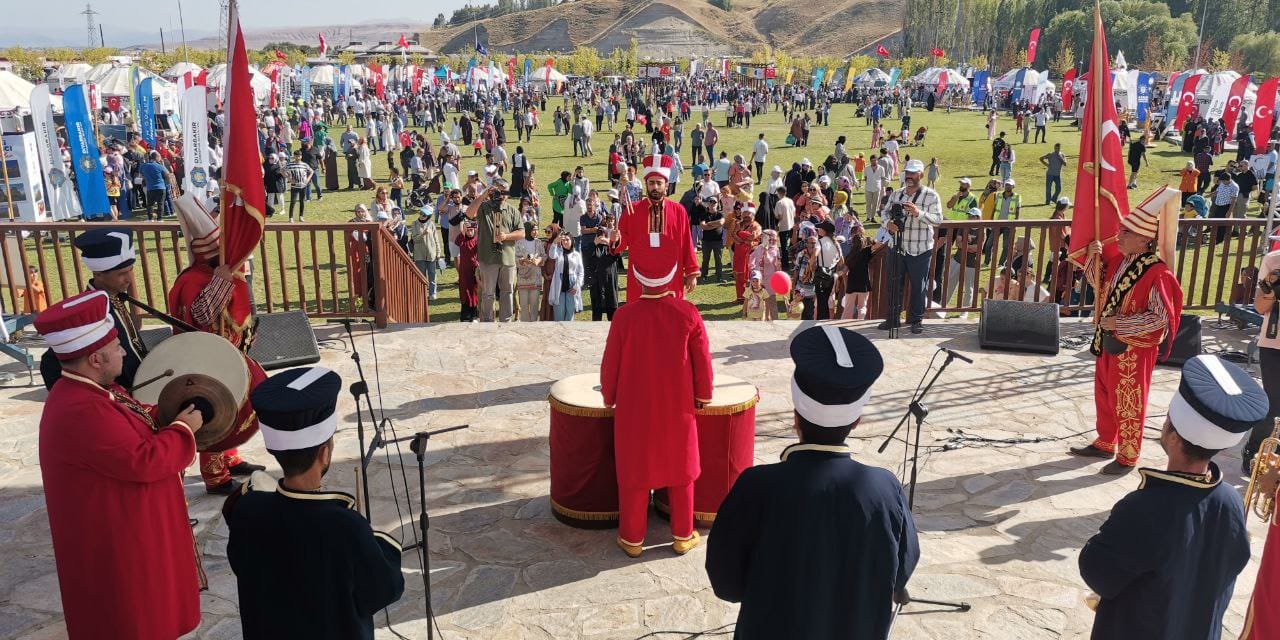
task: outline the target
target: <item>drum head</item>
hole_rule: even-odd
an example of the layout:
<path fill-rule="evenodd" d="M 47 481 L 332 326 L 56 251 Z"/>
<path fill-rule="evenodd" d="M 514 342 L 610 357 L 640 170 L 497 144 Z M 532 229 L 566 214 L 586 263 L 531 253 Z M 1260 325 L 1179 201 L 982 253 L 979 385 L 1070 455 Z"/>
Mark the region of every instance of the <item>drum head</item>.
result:
<path fill-rule="evenodd" d="M 579 374 L 558 381 L 551 386 L 550 397 L 562 404 L 577 407 L 592 409 L 605 409 L 600 387 L 600 377 L 598 372 L 588 374 Z"/>
<path fill-rule="evenodd" d="M 172 371 L 172 378 L 166 377 L 135 390 L 132 395 L 141 402 L 158 405 L 162 392 L 170 382 L 189 374 L 201 374 L 221 383 L 229 393 L 236 407 L 242 406 L 247 397 L 250 379 L 248 369 L 243 356 L 237 348 L 224 338 L 215 334 L 203 332 L 189 332 L 175 335 L 164 340 L 144 358 L 135 375 L 135 382 L 143 382 Z"/>
<path fill-rule="evenodd" d="M 744 405 L 752 406 L 759 395 L 756 386 L 744 380 L 729 375 L 716 375 L 714 379 L 712 401 L 707 405 L 706 409 L 740 406 Z"/>
<path fill-rule="evenodd" d="M 199 374 L 185 374 L 171 381 L 162 388 L 157 406 L 158 424 L 167 425 L 189 404 L 193 404 L 202 412 L 203 426 L 195 435 L 198 451 L 203 451 L 223 440 L 232 430 L 238 411 L 239 404 L 235 402 L 228 388 L 219 381 L 211 377 Z"/>

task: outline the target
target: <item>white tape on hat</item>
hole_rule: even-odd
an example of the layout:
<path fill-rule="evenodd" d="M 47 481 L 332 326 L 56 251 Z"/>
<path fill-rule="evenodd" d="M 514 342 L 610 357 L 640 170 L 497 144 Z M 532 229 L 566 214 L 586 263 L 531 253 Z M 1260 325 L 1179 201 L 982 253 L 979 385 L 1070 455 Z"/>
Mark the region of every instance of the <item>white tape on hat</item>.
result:
<path fill-rule="evenodd" d="M 1233 396 L 1241 395 L 1243 391 L 1236 382 L 1221 360 L 1217 356 L 1207 355 L 1200 355 L 1193 359 L 1200 361 L 1209 371 L 1220 388 L 1226 393 Z"/>
<path fill-rule="evenodd" d="M 300 391 L 331 371 L 323 367 L 313 367 L 303 374 L 287 385 L 287 388 Z"/>
<path fill-rule="evenodd" d="M 843 368 L 853 368 L 853 363 L 849 351 L 838 327 L 830 325 L 823 325 L 822 328 L 827 338 L 830 342 L 835 352 L 837 364 Z"/>

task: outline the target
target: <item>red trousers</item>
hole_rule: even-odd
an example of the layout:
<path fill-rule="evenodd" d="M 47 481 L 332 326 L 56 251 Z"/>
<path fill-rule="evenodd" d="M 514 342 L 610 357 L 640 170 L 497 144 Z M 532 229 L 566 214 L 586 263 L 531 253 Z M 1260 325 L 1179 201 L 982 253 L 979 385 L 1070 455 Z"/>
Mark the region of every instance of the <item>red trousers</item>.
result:
<path fill-rule="evenodd" d="M 222 452 L 200 452 L 199 457 L 199 463 L 201 475 L 207 489 L 224 484 L 232 479 L 229 468 L 238 464 L 242 461 L 238 454 L 237 449 L 233 448 Z"/>
<path fill-rule="evenodd" d="M 1255 585 L 1252 594 L 1240 640 L 1265 640 L 1280 637 L 1280 523 L 1273 522 L 1269 527 Z"/>
<path fill-rule="evenodd" d="M 734 299 L 741 301 L 744 297 L 744 293 L 750 278 L 750 256 L 751 246 L 741 243 L 735 244 L 735 246 L 732 256 L 732 267 L 734 275 L 736 298 Z"/>
<path fill-rule="evenodd" d="M 1131 346 L 1123 353 L 1115 356 L 1104 351 L 1097 359 L 1095 373 L 1096 428 L 1098 435 L 1093 444 L 1096 448 L 1115 454 L 1117 463 L 1136 467 L 1140 455 L 1147 404 L 1152 374 L 1160 347 L 1135 348 Z"/>
<path fill-rule="evenodd" d="M 619 537 L 628 544 L 639 545 L 643 543 L 647 527 L 647 518 L 650 500 L 650 489 L 630 489 L 620 487 L 618 492 L 619 500 Z M 687 540 L 693 536 L 693 507 L 694 483 L 685 486 L 667 487 L 670 511 L 670 521 L 673 538 L 680 540 Z"/>

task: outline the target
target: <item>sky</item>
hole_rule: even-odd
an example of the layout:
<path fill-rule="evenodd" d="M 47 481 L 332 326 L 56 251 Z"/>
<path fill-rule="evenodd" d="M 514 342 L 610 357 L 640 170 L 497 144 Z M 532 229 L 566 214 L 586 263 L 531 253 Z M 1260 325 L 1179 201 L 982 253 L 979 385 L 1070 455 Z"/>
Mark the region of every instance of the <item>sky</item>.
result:
<path fill-rule="evenodd" d="M 385 20 L 401 20 L 429 25 L 437 13 L 443 12 L 448 17 L 454 10 L 467 4 L 467 0 L 378 0 L 362 3 L 345 0 L 240 0 L 241 26 L 250 31 L 260 28 L 299 27 L 348 24 Z M 57 45 L 83 46 L 86 36 L 84 16 L 78 14 L 84 10 L 85 0 L 2 0 L 4 19 L 0 25 L 0 45 L 52 46 Z M 178 0 L 89 0 L 99 14 L 95 19 L 102 24 L 108 46 L 121 46 L 143 42 L 158 42 L 160 29 L 164 28 L 166 41 L 177 42 L 179 26 Z M 181 0 L 187 37 L 208 35 L 217 30 L 219 15 L 219 0 Z"/>

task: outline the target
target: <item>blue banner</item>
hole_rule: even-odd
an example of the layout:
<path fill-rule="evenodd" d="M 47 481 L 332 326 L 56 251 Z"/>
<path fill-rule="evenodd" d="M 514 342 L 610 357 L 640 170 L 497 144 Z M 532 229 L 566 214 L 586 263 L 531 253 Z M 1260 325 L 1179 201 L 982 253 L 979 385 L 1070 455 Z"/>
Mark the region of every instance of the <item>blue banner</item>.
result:
<path fill-rule="evenodd" d="M 532 58 L 526 58 L 524 66 L 524 78 L 526 85 L 532 72 Z"/>
<path fill-rule="evenodd" d="M 1151 73 L 1141 72 L 1138 75 L 1138 79 L 1136 91 L 1137 101 L 1137 119 L 1139 123 L 1143 123 L 1147 122 L 1149 115 L 1151 92 L 1151 88 L 1153 77 Z"/>
<path fill-rule="evenodd" d="M 1184 83 L 1191 73 L 1184 73 L 1175 80 L 1168 92 L 1168 104 L 1165 118 L 1165 122 L 1170 126 L 1175 122 L 1179 105 L 1181 100 L 1182 91 Z"/>
<path fill-rule="evenodd" d="M 1024 88 L 1026 69 L 1019 69 L 1016 74 L 1013 85 L 1011 89 L 1011 100 L 1015 103 L 1021 100 Z"/>
<path fill-rule="evenodd" d="M 340 95 L 344 97 L 344 98 L 350 95 L 349 90 L 350 92 L 350 77 L 347 65 L 342 65 L 340 68 Z"/>
<path fill-rule="evenodd" d="M 895 67 L 890 69 L 889 76 L 889 80 L 888 85 L 890 88 L 895 87 L 899 79 L 901 72 L 902 71 L 898 68 Z"/>
<path fill-rule="evenodd" d="M 311 90 L 310 67 L 305 67 L 300 71 L 301 79 L 301 97 L 304 102 L 309 102 L 311 99 Z"/>
<path fill-rule="evenodd" d="M 825 78 L 827 69 L 826 68 L 816 69 L 814 74 L 811 88 L 816 91 L 823 82 Z"/>
<path fill-rule="evenodd" d="M 63 104 L 68 147 L 71 155 L 72 164 L 77 180 L 77 188 L 83 214 L 86 219 L 109 216 L 111 211 L 107 196 L 103 169 L 83 85 L 75 84 L 65 90 Z"/>
<path fill-rule="evenodd" d="M 990 72 L 986 70 L 976 72 L 972 80 L 972 99 L 975 104 L 983 104 L 987 96 Z"/>
<path fill-rule="evenodd" d="M 468 88 L 471 88 L 473 84 L 474 74 L 473 70 L 476 65 L 476 58 L 473 56 L 469 61 L 466 74 L 466 84 Z"/>
<path fill-rule="evenodd" d="M 333 74 L 332 99 L 336 102 L 339 98 L 339 94 L 341 81 L 340 74 L 340 70 L 335 69 Z"/>
<path fill-rule="evenodd" d="M 152 78 L 145 78 L 139 85 L 136 91 L 138 104 L 137 119 L 142 139 L 154 150 L 156 143 L 155 109 Z"/>

